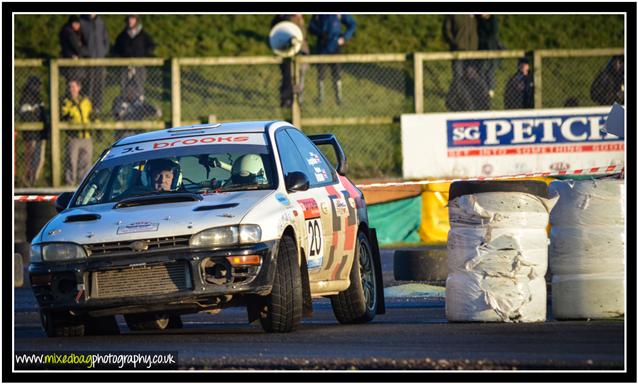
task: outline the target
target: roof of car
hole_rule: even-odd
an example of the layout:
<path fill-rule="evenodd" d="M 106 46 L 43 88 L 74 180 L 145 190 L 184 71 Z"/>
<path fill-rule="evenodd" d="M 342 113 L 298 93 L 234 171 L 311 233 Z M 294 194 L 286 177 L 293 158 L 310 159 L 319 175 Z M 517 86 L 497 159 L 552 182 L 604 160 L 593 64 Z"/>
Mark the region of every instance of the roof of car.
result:
<path fill-rule="evenodd" d="M 275 129 L 281 126 L 292 126 L 289 122 L 273 120 L 269 121 L 250 121 L 242 122 L 212 123 L 175 127 L 129 136 L 122 139 L 116 143 L 117 146 L 150 141 L 168 139 L 176 137 L 183 137 L 196 136 L 204 134 L 222 134 L 235 133 L 258 132 L 265 132 L 267 128 Z"/>

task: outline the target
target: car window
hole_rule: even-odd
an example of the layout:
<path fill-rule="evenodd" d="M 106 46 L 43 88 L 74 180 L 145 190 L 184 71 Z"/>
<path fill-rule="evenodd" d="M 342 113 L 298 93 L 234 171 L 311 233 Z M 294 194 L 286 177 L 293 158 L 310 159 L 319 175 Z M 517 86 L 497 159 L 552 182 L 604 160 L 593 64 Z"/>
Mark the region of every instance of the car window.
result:
<path fill-rule="evenodd" d="M 331 165 L 320 150 L 302 133 L 295 129 L 287 129 L 286 131 L 290 136 L 294 144 L 300 153 L 302 160 L 308 171 L 307 175 L 310 181 L 310 187 L 334 183 L 336 179 L 335 172 Z"/>
<path fill-rule="evenodd" d="M 213 193 L 242 190 L 271 189 L 276 188 L 276 174 L 271 154 L 266 146 L 246 145 L 219 145 L 215 146 L 203 145 L 190 148 L 180 148 L 160 150 L 146 155 L 146 160 L 137 155 L 125 155 L 114 157 L 97 165 L 81 188 L 74 206 L 79 206 L 115 202 L 129 197 L 170 192 Z"/>
<path fill-rule="evenodd" d="M 284 175 L 286 175 L 291 172 L 303 172 L 310 179 L 309 171 L 303 162 L 301 156 L 294 143 L 285 130 L 279 130 L 275 136 Z"/>

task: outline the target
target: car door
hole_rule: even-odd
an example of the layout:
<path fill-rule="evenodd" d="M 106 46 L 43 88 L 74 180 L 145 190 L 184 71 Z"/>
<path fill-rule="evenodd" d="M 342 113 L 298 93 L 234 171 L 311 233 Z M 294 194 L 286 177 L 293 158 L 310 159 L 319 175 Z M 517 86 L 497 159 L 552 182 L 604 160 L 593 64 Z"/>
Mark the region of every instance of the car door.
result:
<path fill-rule="evenodd" d="M 346 252 L 348 239 L 346 235 L 350 222 L 349 217 L 350 211 L 347 205 L 347 197 L 343 194 L 339 179 L 334 168 L 312 141 L 297 129 L 286 129 L 299 153 L 303 164 L 307 169 L 310 181 L 310 196 L 318 201 L 322 217 L 321 231 L 323 243 L 322 251 L 323 261 L 317 277 L 322 280 L 347 280 L 353 252 Z"/>

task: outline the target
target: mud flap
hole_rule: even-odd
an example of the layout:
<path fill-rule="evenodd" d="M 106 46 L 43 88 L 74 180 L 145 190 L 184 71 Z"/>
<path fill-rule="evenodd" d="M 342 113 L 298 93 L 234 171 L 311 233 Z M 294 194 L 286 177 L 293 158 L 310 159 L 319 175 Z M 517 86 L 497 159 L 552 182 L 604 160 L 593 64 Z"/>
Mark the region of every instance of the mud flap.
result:
<path fill-rule="evenodd" d="M 369 239 L 372 250 L 375 273 L 375 277 L 377 285 L 377 307 L 376 314 L 386 314 L 385 305 L 385 300 L 383 282 L 382 272 L 381 265 L 381 260 L 377 237 L 376 233 L 376 229 L 370 227 L 369 232 Z"/>

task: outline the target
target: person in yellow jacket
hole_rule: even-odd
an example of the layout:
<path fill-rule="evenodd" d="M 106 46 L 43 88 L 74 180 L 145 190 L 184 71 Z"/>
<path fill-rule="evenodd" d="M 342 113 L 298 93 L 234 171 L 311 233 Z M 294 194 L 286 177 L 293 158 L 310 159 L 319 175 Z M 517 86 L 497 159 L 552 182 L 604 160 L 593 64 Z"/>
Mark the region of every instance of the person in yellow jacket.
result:
<path fill-rule="evenodd" d="M 67 137 L 65 169 L 65 178 L 66 184 L 75 186 L 79 184 L 82 179 L 90 169 L 92 159 L 93 145 L 91 135 L 91 131 L 86 128 L 81 130 L 69 130 Z M 61 119 L 73 124 L 85 124 L 91 122 L 92 105 L 90 100 L 80 94 L 81 86 L 77 80 L 70 80 L 68 84 L 69 95 L 62 101 L 62 114 Z"/>

